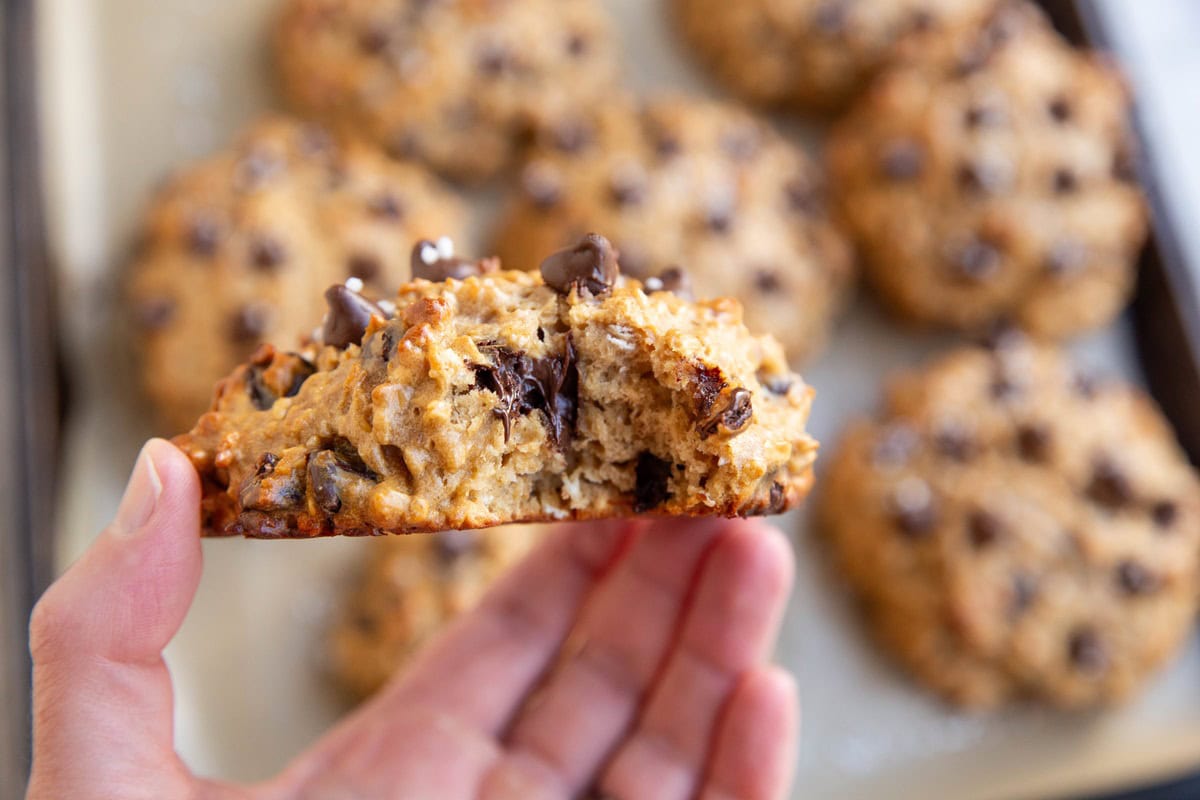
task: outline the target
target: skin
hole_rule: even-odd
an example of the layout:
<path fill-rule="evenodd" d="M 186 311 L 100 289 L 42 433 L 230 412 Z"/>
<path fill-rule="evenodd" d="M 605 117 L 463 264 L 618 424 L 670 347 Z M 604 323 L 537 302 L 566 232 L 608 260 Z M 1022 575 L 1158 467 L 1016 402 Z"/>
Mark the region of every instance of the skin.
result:
<path fill-rule="evenodd" d="M 476 611 L 461 618 L 389 685 L 266 783 L 233 786 L 193 775 L 173 749 L 173 687 L 161 652 L 183 622 L 201 575 L 197 477 L 187 459 L 167 441 L 153 440 L 144 447 L 115 520 L 41 599 L 32 616 L 30 640 L 34 663 L 34 760 L 27 798 L 187 798 L 197 800 L 313 798 L 335 800 L 367 798 L 571 798 L 592 795 L 628 800 L 681 798 L 766 800 L 786 795 L 797 744 L 797 699 L 793 678 L 767 662 L 793 578 L 790 549 L 779 532 L 757 521 L 628 521 L 563 527 L 493 589 Z"/>

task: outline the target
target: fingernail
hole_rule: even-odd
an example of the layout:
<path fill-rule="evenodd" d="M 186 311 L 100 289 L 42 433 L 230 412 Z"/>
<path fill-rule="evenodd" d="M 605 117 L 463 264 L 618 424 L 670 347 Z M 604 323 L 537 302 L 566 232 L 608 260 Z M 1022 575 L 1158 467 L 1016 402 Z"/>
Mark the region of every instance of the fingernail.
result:
<path fill-rule="evenodd" d="M 154 510 L 163 487 L 149 451 L 150 447 L 148 443 L 142 448 L 127 485 L 122 499 L 110 529 L 115 534 L 122 537 L 130 537 L 136 534 L 146 525 Z"/>

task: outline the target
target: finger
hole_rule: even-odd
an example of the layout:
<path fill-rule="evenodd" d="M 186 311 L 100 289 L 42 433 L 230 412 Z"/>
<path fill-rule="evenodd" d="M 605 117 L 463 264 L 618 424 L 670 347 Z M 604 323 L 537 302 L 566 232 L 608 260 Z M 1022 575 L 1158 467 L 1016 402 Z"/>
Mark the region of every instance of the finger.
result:
<path fill-rule="evenodd" d="M 561 525 L 529 557 L 497 582 L 474 611 L 459 618 L 445 633 L 427 647 L 393 683 L 326 737 L 289 770 L 289 780 L 303 783 L 322 771 L 348 775 L 374 770 L 397 749 L 411 749 L 411 743 L 394 735 L 395 720 L 407 718 L 416 707 L 427 709 L 458 730 L 460 738 L 469 732 L 494 740 L 558 652 L 588 593 L 622 548 L 637 524 L 625 521 Z M 495 753 L 479 751 L 479 756 L 490 761 Z M 467 772 L 472 765 L 460 762 L 456 767 Z"/>
<path fill-rule="evenodd" d="M 730 526 L 722 520 L 690 521 L 672 520 L 655 522 L 643 531 L 628 553 L 590 598 L 570 639 L 565 656 L 518 717 L 509 735 L 511 757 L 497 771 L 536 769 L 571 795 L 587 784 L 631 722 L 672 641 L 684 603 L 693 583 L 697 567 L 710 545 Z"/>
<path fill-rule="evenodd" d="M 181 624 L 195 592 L 201 574 L 198 479 L 188 459 L 165 440 L 151 440 L 141 452 L 115 518 L 80 559 L 48 589 L 35 608 L 30 625 L 30 644 L 34 665 L 34 760 L 30 796 L 89 797 L 88 791 L 106 780 L 115 786 L 140 774 L 159 774 L 165 764 L 185 774 L 174 753 L 172 738 L 172 697 L 170 679 L 160 653 Z M 45 786 L 52 776 L 79 784 Z"/>
<path fill-rule="evenodd" d="M 722 716 L 707 776 L 699 797 L 703 800 L 779 800 L 787 796 L 791 783 L 797 748 L 799 711 L 795 681 L 790 674 L 778 667 L 768 666 L 751 671 L 740 682 Z"/>
<path fill-rule="evenodd" d="M 720 715 L 743 674 L 766 660 L 777 634 L 792 581 L 792 552 L 780 531 L 755 521 L 731 526 L 706 559 L 693 599 L 687 608 L 679 636 L 633 732 L 613 756 L 600 783 L 606 792 L 618 797 L 693 798 L 700 782 Z"/>

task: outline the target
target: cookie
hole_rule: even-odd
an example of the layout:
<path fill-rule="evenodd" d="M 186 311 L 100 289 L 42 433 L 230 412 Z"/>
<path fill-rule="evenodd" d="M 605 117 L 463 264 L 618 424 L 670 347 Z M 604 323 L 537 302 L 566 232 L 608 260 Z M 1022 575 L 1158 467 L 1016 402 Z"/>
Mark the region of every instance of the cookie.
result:
<path fill-rule="evenodd" d="M 952 702 L 981 709 L 1029 699 L 1067 708 L 1105 705 L 1125 699 L 1177 650 L 1195 622 L 1200 564 L 1200 484 L 1155 405 L 1135 387 L 1083 373 L 1053 347 L 1009 339 L 994 349 L 963 348 L 893 382 L 880 418 L 855 424 L 845 433 L 822 485 L 819 514 L 838 567 L 861 600 L 873 633 L 916 678 Z"/>
<path fill-rule="evenodd" d="M 545 258 L 538 273 L 498 270 L 495 258 L 470 264 L 428 245 L 414 250 L 415 281 L 400 288 L 394 314 L 339 285 L 326 292 L 330 305 L 318 345 L 297 354 L 265 346 L 220 385 L 213 407 L 190 433 L 175 439 L 203 477 L 206 533 L 282 537 L 472 529 L 507 523 L 614 517 L 635 514 L 729 516 L 778 513 L 795 505 L 808 490 L 817 444 L 804 430 L 813 392 L 788 370 L 781 347 L 769 338 L 751 336 L 741 321 L 741 307 L 729 299 L 697 303 L 620 278 L 613 248 L 602 236 L 589 235 L 578 245 Z"/>
<path fill-rule="evenodd" d="M 508 165 L 533 130 L 570 121 L 579 111 L 604 102 L 616 79 L 618 58 L 609 20 L 593 0 L 288 0 L 276 28 L 275 55 L 284 96 L 298 112 L 318 118 L 345 134 L 369 139 L 397 156 L 420 159 L 449 177 L 471 181 L 487 179 Z"/>
<path fill-rule="evenodd" d="M 1146 204 L 1131 172 L 1131 140 L 1127 125 L 1128 97 L 1120 78 L 1097 57 L 1071 49 L 1032 6 L 1005 5 L 969 48 L 945 46 L 922 67 L 902 67 L 883 75 L 832 133 L 827 150 L 837 206 L 857 241 L 869 279 L 884 302 L 900 316 L 919 323 L 961 330 L 983 329 L 1003 318 L 1040 337 L 1061 338 L 1107 325 L 1129 298 L 1136 258 L 1146 236 Z"/>
<path fill-rule="evenodd" d="M 458 234 L 466 216 L 460 201 L 419 167 L 398 163 L 359 147 L 340 147 L 320 128 L 271 117 L 250 128 L 231 148 L 177 174 L 157 194 L 144 217 L 137 252 L 127 272 L 126 300 L 142 356 L 143 385 L 164 423 L 178 431 L 189 428 L 210 403 L 214 384 L 250 355 L 263 340 L 292 343 L 319 324 L 325 307 L 319 293 L 330 284 L 357 276 L 371 293 L 391 293 L 409 274 L 409 251 L 418 239 Z"/>
<path fill-rule="evenodd" d="M 544 526 L 512 526 L 480 532 L 446 532 L 429 536 L 395 536 L 371 542 L 358 579 L 347 596 L 327 644 L 331 677 L 352 696 L 363 698 L 375 692 L 429 640 L 461 614 L 473 608 L 495 580 L 516 563 L 544 536 Z"/>
<path fill-rule="evenodd" d="M 668 97 L 641 105 L 617 100 L 600 108 L 568 138 L 548 135 L 523 170 L 520 185 L 498 227 L 495 247 L 507 264 L 533 267 L 543 253 L 578 239 L 583 232 L 594 229 L 611 238 L 620 253 L 622 270 L 640 280 L 682 266 L 698 298 L 732 296 L 743 302 L 751 329 L 775 335 L 797 361 L 818 351 L 850 283 L 852 264 L 848 246 L 827 218 L 818 168 L 762 120 L 729 104 Z"/>
<path fill-rule="evenodd" d="M 920 56 L 932 37 L 967 37 L 981 22 L 996 0 L 737 0 L 671 0 L 678 29 L 699 60 L 735 95 L 754 103 L 830 112 L 845 106 L 886 65 L 907 57 Z"/>

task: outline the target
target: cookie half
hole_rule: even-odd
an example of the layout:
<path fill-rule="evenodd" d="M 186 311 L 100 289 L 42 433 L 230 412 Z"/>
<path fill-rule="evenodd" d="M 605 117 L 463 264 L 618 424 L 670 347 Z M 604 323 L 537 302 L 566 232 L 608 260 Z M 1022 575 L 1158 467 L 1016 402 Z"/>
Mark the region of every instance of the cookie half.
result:
<path fill-rule="evenodd" d="M 341 285 L 327 291 L 330 306 L 319 344 L 294 353 L 265 346 L 219 386 L 213 406 L 190 433 L 175 439 L 204 478 L 204 526 L 208 534 L 284 537 L 471 529 L 515 522 L 614 517 L 635 514 L 732 516 L 779 513 L 797 504 L 809 488 L 817 443 L 804 431 L 813 393 L 787 366 L 782 349 L 770 338 L 752 336 L 743 325 L 740 305 L 728 299 L 696 303 L 619 278 L 614 250 L 603 237 L 590 235 L 578 245 L 547 257 L 539 272 L 497 271 L 494 260 L 471 264 L 420 246 L 414 254 L 416 280 L 401 289 L 394 307 L 375 305 Z"/>

